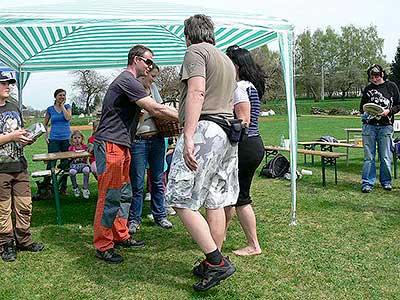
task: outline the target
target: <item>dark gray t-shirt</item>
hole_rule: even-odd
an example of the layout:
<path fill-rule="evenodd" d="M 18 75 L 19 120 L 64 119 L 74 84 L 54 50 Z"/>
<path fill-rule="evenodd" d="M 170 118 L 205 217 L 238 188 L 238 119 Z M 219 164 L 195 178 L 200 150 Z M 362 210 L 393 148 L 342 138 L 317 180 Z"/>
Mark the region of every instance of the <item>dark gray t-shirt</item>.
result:
<path fill-rule="evenodd" d="M 135 78 L 133 74 L 125 70 L 111 83 L 103 100 L 102 113 L 98 128 L 95 135 L 95 138 L 101 140 L 110 142 L 131 148 L 135 135 L 139 116 L 140 108 L 136 103 L 136 101 L 148 96 L 142 84 Z"/>

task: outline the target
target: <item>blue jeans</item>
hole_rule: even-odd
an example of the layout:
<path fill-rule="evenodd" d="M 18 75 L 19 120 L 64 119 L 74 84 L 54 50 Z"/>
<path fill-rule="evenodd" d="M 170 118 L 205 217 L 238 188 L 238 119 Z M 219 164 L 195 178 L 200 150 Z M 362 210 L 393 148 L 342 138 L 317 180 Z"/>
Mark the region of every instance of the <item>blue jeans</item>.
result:
<path fill-rule="evenodd" d="M 140 224 L 142 219 L 143 195 L 144 181 L 147 162 L 149 164 L 151 176 L 150 175 L 151 191 L 151 212 L 156 222 L 166 218 L 165 205 L 164 169 L 165 146 L 165 142 L 163 137 L 154 137 L 156 138 L 136 140 L 131 148 L 131 158 L 130 174 L 133 197 L 130 209 L 128 221 Z"/>
<path fill-rule="evenodd" d="M 368 186 L 373 187 L 375 183 L 376 177 L 375 157 L 376 153 L 376 143 L 378 146 L 378 152 L 380 164 L 380 171 L 379 180 L 381 185 L 383 186 L 391 183 L 391 170 L 392 152 L 392 148 L 393 126 L 389 125 L 383 126 L 364 124 L 362 130 L 362 135 L 364 150 L 364 163 L 362 173 L 362 187 Z"/>

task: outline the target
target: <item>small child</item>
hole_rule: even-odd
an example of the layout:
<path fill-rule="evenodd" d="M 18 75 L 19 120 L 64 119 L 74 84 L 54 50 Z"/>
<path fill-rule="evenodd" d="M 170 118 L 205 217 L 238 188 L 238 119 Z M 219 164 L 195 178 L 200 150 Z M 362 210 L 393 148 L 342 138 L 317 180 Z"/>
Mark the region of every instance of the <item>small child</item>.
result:
<path fill-rule="evenodd" d="M 80 191 L 76 181 L 76 173 L 83 173 L 83 187 L 82 194 L 84 199 L 89 199 L 90 192 L 88 188 L 90 171 L 90 167 L 87 162 L 87 158 L 78 158 L 71 161 L 69 173 L 71 177 L 72 185 L 74 193 L 74 196 L 78 198 L 80 195 Z M 71 135 L 70 141 L 72 145 L 69 147 L 69 151 L 87 150 L 88 148 L 84 143 L 83 145 L 84 137 L 80 130 L 74 130 Z"/>

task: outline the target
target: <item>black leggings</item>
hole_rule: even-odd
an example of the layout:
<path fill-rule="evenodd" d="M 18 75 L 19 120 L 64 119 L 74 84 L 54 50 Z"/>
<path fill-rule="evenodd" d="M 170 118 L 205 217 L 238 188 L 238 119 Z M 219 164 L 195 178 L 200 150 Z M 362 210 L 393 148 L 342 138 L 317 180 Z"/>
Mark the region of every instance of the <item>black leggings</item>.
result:
<path fill-rule="evenodd" d="M 264 147 L 263 142 L 260 136 L 255 136 L 246 138 L 241 142 L 239 143 L 238 150 L 238 156 L 239 180 L 239 184 L 240 190 L 238 200 L 235 206 L 241 206 L 249 204 L 252 202 L 250 195 L 250 189 L 253 177 L 256 170 L 262 161 L 264 156 Z"/>

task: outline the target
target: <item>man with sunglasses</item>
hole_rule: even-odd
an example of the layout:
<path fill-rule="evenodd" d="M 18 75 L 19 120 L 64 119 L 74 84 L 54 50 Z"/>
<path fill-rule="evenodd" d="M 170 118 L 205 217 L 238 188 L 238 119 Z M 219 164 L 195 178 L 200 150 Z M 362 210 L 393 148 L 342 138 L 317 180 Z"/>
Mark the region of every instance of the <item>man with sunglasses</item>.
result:
<path fill-rule="evenodd" d="M 171 120 L 177 120 L 177 112 L 164 105 L 159 104 L 150 97 L 143 86 L 136 78 L 147 75 L 153 64 L 152 58 L 153 54 L 150 49 L 142 45 L 136 45 L 129 51 L 127 68 L 111 83 L 104 98 L 101 118 L 95 136 L 94 148 L 98 177 L 98 199 L 94 223 L 94 243 L 96 250 L 96 257 L 108 263 L 119 263 L 123 261 L 123 257 L 114 251 L 114 248 L 139 248 L 144 246 L 144 242 L 133 239 L 128 232 L 127 222 L 132 196 L 132 192 L 129 175 L 131 155 L 130 157 L 130 149 L 134 140 L 140 111 L 143 108 L 153 116 Z"/>
<path fill-rule="evenodd" d="M 238 197 L 239 187 L 238 183 L 237 146 L 232 145 L 223 129 L 215 123 L 201 118 L 208 115 L 212 115 L 216 117 L 233 117 L 233 94 L 236 87 L 236 75 L 235 68 L 231 60 L 215 46 L 214 26 L 210 18 L 204 15 L 195 15 L 184 21 L 184 33 L 188 48 L 185 55 L 180 75 L 183 88 L 179 108 L 179 120 L 184 126 L 183 135 L 178 139 L 172 162 L 166 193 L 167 201 L 177 212 L 188 231 L 204 253 L 206 258 L 200 265 L 194 268 L 193 273 L 201 279 L 192 287 L 197 291 L 204 291 L 211 288 L 234 273 L 236 269 L 231 262 L 220 254 L 225 234 L 225 218 L 224 207 L 235 204 Z M 205 207 L 207 216 L 206 220 L 199 211 L 200 207 Z"/>

